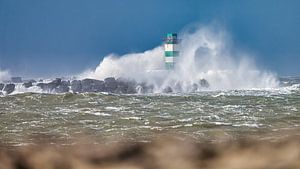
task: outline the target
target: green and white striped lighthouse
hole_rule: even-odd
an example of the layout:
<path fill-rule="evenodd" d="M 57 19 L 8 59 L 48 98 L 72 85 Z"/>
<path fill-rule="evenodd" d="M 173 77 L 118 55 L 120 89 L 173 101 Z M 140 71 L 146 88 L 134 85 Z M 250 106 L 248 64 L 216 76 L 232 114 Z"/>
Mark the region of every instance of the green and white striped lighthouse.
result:
<path fill-rule="evenodd" d="M 166 38 L 165 41 L 164 48 L 165 46 L 165 66 L 167 70 L 171 70 L 175 68 L 176 64 L 177 57 L 179 56 L 178 43 L 177 34 L 175 33 L 168 33 Z"/>

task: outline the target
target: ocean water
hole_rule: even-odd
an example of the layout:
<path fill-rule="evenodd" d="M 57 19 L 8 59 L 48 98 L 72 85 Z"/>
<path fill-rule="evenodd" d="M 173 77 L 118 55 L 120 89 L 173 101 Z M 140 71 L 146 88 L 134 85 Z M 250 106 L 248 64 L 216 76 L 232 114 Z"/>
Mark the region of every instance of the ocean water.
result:
<path fill-rule="evenodd" d="M 26 93 L 16 94 L 0 97 L 0 143 L 12 145 L 32 144 L 38 140 L 51 143 L 60 141 L 64 144 L 73 144 L 77 138 L 91 139 L 95 143 L 124 140 L 148 142 L 153 139 L 168 136 L 174 136 L 198 140 L 202 139 L 216 141 L 221 138 L 233 139 L 252 136 L 261 139 L 275 139 L 282 137 L 290 131 L 300 129 L 300 84 L 294 83 L 295 79 L 286 78 L 284 83 L 291 83 L 283 87 L 265 89 L 233 90 L 222 90 L 202 91 L 194 93 L 187 93 L 131 95 L 116 95 L 104 93 L 90 93 L 76 94 L 70 93 L 62 94 Z"/>

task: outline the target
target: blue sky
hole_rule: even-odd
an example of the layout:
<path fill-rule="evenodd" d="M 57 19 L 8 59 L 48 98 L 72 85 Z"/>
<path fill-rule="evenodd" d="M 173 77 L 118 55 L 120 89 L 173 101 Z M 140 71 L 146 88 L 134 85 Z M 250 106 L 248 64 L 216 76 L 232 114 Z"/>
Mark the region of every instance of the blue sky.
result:
<path fill-rule="evenodd" d="M 88 68 L 96 67 L 104 56 L 110 53 L 124 54 L 131 52 L 140 52 L 154 47 L 160 44 L 165 32 L 178 32 L 188 25 L 196 23 L 204 24 L 219 23 L 232 35 L 232 40 L 237 48 L 253 53 L 259 65 L 276 72 L 280 75 L 300 75 L 300 0 L 251 0 L 247 1 L 233 0 L 123 0 L 0 0 L 0 69 L 10 69 L 12 74 L 32 77 L 43 76 L 59 76 L 78 73 Z"/>

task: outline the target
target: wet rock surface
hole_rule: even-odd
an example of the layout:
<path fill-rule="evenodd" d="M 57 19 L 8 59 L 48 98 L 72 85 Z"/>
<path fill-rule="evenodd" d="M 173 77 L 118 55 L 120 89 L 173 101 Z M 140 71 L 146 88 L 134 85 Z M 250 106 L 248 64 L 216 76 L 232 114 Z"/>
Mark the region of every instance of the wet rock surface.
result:
<path fill-rule="evenodd" d="M 83 79 L 81 82 L 81 91 L 79 92 L 103 92 L 105 91 L 105 87 L 104 82 L 100 80 L 90 79 Z"/>
<path fill-rule="evenodd" d="M 59 78 L 56 79 L 49 83 L 39 83 L 36 85 L 42 89 L 42 90 L 51 92 L 60 93 L 64 93 L 69 92 L 69 90 L 70 82 L 66 81 L 63 81 Z"/>
<path fill-rule="evenodd" d="M 33 85 L 34 84 L 30 81 L 28 82 L 23 83 L 23 86 L 26 88 L 32 87 Z"/>
<path fill-rule="evenodd" d="M 3 90 L 4 92 L 5 90 L 6 94 L 11 94 L 15 89 L 15 84 L 6 84 Z"/>
<path fill-rule="evenodd" d="M 205 87 L 205 88 L 209 87 L 209 84 L 207 80 L 203 79 L 201 79 L 199 83 L 201 87 Z"/>
<path fill-rule="evenodd" d="M 0 90 L 2 90 L 4 88 L 5 84 L 1 83 L 0 84 Z"/>
<path fill-rule="evenodd" d="M 81 82 L 80 80 L 73 80 L 71 83 L 71 90 L 76 93 L 81 92 L 82 91 L 82 87 Z"/>
<path fill-rule="evenodd" d="M 37 82 L 33 80 L 24 81 L 21 85 L 26 88 L 30 88 L 31 87 L 36 86 L 46 92 L 55 93 L 64 93 L 71 92 L 75 93 L 96 92 L 103 92 L 121 94 L 149 93 L 153 93 L 155 89 L 154 85 L 143 82 L 139 83 L 132 79 L 120 78 L 115 79 L 114 77 L 109 77 L 102 80 L 92 79 L 74 80 L 68 81 L 70 80 L 62 80 L 61 78 L 57 78 L 50 82 L 46 83 L 41 80 Z M 198 91 L 205 87 L 209 87 L 208 82 L 204 79 L 200 79 L 199 83 L 195 83 L 190 85 L 190 89 L 187 91 L 183 90 L 182 87 L 183 82 L 178 81 L 172 86 L 167 86 L 163 87 L 160 91 L 164 93 L 192 92 Z M 2 87 L 7 94 L 12 93 L 15 89 L 15 84 L 11 83 L 12 84 L 0 84 L 0 91 Z"/>

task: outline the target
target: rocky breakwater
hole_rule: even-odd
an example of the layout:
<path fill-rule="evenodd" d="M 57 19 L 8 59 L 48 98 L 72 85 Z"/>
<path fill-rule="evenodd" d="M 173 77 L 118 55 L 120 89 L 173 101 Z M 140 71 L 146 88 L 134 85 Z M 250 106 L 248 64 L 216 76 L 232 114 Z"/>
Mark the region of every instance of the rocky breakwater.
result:
<path fill-rule="evenodd" d="M 75 80 L 69 81 L 71 80 L 63 80 L 59 78 L 57 78 L 49 83 L 45 83 L 41 82 L 36 84 L 33 84 L 36 82 L 31 81 L 24 83 L 23 82 L 23 87 L 28 88 L 35 86 L 39 87 L 40 88 L 45 92 L 50 93 L 64 93 L 71 92 L 75 93 L 96 92 L 104 92 L 122 94 L 133 94 L 139 92 L 152 92 L 153 88 L 153 86 L 149 85 L 144 84 L 146 83 L 138 83 L 133 80 L 131 80 L 120 78 L 116 79 L 112 77 L 109 77 L 103 80 L 91 79 Z"/>
<path fill-rule="evenodd" d="M 4 84 L 0 83 L 0 90 L 2 95 L 9 94 L 13 93 L 16 88 L 16 85 L 20 85 L 24 88 L 29 89 L 33 87 L 37 87 L 44 92 L 49 93 L 65 93 L 70 92 L 77 93 L 96 92 L 94 93 L 103 92 L 121 94 L 149 93 L 152 93 L 157 90 L 162 92 L 163 93 L 182 92 L 186 92 L 182 89 L 181 82 L 178 82 L 174 85 L 170 84 L 160 88 L 159 90 L 153 84 L 147 83 L 139 83 L 134 80 L 122 78 L 109 77 L 103 80 L 92 79 L 74 80 L 62 80 L 61 78 L 57 78 L 52 81 L 47 83 L 43 82 L 37 82 L 34 80 L 27 81 L 22 83 L 10 83 Z M 208 81 L 201 79 L 199 83 L 195 83 L 191 85 L 189 92 L 194 92 L 200 90 L 198 89 L 209 87 Z"/>

